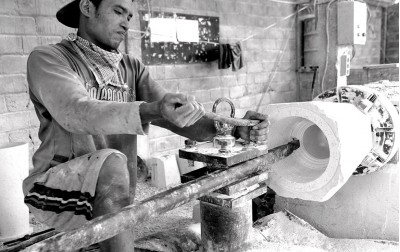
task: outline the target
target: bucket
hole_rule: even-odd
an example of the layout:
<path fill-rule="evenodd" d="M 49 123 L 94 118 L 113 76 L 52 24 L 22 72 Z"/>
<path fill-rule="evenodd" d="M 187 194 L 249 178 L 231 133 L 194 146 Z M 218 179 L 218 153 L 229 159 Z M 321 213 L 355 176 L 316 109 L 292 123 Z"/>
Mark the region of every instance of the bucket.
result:
<path fill-rule="evenodd" d="M 22 181 L 28 176 L 29 170 L 29 148 L 28 144 L 19 142 L 20 143 L 9 143 L 0 145 L 0 241 L 7 241 L 19 238 L 29 233 L 29 209 L 24 203 L 24 197 L 22 189 Z"/>

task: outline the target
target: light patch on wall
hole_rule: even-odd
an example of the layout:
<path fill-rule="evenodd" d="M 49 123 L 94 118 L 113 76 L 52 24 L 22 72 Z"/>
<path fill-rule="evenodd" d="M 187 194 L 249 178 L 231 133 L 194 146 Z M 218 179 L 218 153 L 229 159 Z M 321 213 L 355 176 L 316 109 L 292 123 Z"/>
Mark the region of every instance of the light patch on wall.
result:
<path fill-rule="evenodd" d="M 179 42 L 199 43 L 199 24 L 198 20 L 197 20 L 176 19 L 177 34 L 177 38 Z"/>
<path fill-rule="evenodd" d="M 163 18 L 151 18 L 149 24 L 151 35 L 151 43 L 165 42 L 169 42 L 178 43 L 177 38 L 177 32 L 175 19 Z"/>
<path fill-rule="evenodd" d="M 151 36 L 151 43 L 168 42 L 177 43 L 182 42 L 195 43 L 199 43 L 199 24 L 198 20 L 192 20 L 169 18 L 151 18 L 149 24 Z"/>

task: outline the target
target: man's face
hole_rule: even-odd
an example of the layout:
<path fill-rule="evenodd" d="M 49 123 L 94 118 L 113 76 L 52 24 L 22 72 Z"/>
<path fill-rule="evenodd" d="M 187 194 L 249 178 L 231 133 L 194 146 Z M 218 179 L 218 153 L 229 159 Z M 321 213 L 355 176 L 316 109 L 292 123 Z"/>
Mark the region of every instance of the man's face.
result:
<path fill-rule="evenodd" d="M 93 43 L 102 48 L 106 50 L 117 49 L 125 37 L 125 35 L 128 31 L 129 27 L 129 22 L 132 16 L 133 5 L 132 0 L 102 0 L 102 1 L 96 11 L 94 17 L 89 19 L 87 25 L 87 32 L 91 39 Z"/>

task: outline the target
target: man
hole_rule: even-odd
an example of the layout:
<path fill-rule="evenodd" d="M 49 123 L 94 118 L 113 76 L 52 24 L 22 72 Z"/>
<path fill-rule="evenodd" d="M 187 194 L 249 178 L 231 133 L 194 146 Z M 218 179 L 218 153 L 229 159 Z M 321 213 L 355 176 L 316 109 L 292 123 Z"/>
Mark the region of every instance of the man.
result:
<path fill-rule="evenodd" d="M 57 18 L 63 24 L 73 28 L 79 28 L 77 34 L 73 34 L 58 44 L 38 47 L 30 55 L 27 66 L 27 74 L 30 95 L 40 122 L 39 137 L 42 143 L 33 156 L 34 169 L 23 185 L 26 203 L 37 220 L 59 230 L 67 230 L 76 228 L 92 218 L 116 211 L 132 202 L 136 183 L 136 134 L 145 134 L 150 123 L 169 129 L 179 134 L 195 140 L 210 140 L 215 134 L 214 122 L 203 118 L 204 108 L 193 96 L 168 93 L 151 79 L 144 65 L 136 59 L 120 53 L 117 49 L 128 31 L 133 9 L 132 0 L 75 0 L 65 6 L 57 12 Z M 248 112 L 244 118 L 258 119 L 262 121 L 252 129 L 245 127 L 237 127 L 235 134 L 247 140 L 258 141 L 265 141 L 268 124 L 266 116 L 253 112 Z M 127 233 L 122 233 L 112 238 L 100 243 L 101 251 L 133 251 L 133 238 Z"/>

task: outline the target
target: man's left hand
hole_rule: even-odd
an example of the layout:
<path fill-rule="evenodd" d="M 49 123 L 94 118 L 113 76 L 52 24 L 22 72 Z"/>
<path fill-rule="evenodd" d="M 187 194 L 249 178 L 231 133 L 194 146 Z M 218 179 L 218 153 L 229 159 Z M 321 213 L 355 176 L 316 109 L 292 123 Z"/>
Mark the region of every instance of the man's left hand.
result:
<path fill-rule="evenodd" d="M 261 120 L 260 121 L 260 123 L 252 127 L 242 126 L 238 126 L 235 131 L 234 134 L 236 137 L 240 137 L 244 140 L 254 142 L 260 144 L 266 144 L 267 138 L 267 134 L 269 130 L 269 124 L 268 117 L 267 115 L 252 111 L 247 111 L 243 119 Z"/>

